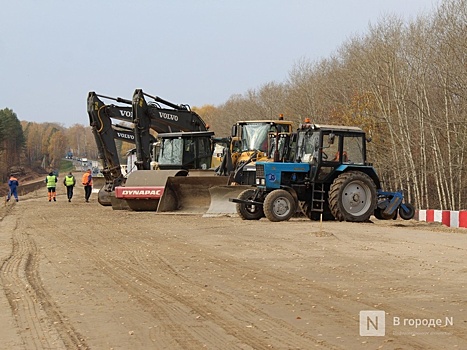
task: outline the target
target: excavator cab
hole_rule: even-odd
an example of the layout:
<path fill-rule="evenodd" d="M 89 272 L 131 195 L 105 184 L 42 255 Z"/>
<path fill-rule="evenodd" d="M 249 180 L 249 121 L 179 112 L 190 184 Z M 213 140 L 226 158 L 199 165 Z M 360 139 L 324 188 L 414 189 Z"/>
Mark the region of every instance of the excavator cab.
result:
<path fill-rule="evenodd" d="M 157 168 L 161 170 L 184 169 L 189 170 L 194 169 L 207 170 L 211 168 L 212 154 L 213 150 L 211 140 L 214 132 L 177 132 L 175 133 L 166 133 L 158 135 L 161 140 L 159 153 L 157 159 Z"/>

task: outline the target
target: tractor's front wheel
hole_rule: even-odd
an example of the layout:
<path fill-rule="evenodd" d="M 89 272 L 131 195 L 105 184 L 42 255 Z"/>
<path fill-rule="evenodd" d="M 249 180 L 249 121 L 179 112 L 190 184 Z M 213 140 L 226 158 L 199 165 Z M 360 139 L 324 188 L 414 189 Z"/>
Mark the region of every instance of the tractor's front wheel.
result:
<path fill-rule="evenodd" d="M 373 214 L 377 204 L 376 186 L 371 178 L 365 173 L 357 171 L 350 171 L 341 174 L 335 179 L 331 185 L 329 195 L 329 205 L 332 213 L 337 220 L 342 221 L 361 222 L 368 221 L 371 215 Z"/>
<path fill-rule="evenodd" d="M 265 216 L 264 215 L 263 208 L 260 206 L 252 204 L 237 203 L 236 206 L 237 215 L 244 220 L 258 220 Z M 251 200 L 255 198 L 255 189 L 248 189 L 243 191 L 239 194 L 238 199 L 245 200 Z"/>
<path fill-rule="evenodd" d="M 263 207 L 264 213 L 269 220 L 273 222 L 286 221 L 290 219 L 295 213 L 297 208 L 297 204 L 295 200 L 291 194 L 285 190 L 279 189 L 271 192 L 266 196 Z"/>

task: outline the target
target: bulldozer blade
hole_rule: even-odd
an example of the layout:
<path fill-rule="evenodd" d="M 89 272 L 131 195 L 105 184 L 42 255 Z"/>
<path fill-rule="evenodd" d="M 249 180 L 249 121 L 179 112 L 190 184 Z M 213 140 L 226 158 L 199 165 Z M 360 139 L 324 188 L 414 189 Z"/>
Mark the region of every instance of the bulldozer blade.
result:
<path fill-rule="evenodd" d="M 226 185 L 228 180 L 227 177 L 221 176 L 192 176 L 190 171 L 190 175 L 185 177 L 171 177 L 167 178 L 166 186 L 163 194 L 160 200 L 157 211 L 160 213 L 174 212 L 177 214 L 203 214 L 208 210 L 211 201 L 210 196 L 209 189 L 216 186 Z"/>
<path fill-rule="evenodd" d="M 229 198 L 237 198 L 240 193 L 246 189 L 251 188 L 251 186 L 245 185 L 226 185 L 222 186 L 217 186 L 209 188 L 210 196 L 210 205 L 203 217 L 231 216 L 237 215 L 236 207 L 236 203 L 229 201 Z"/>

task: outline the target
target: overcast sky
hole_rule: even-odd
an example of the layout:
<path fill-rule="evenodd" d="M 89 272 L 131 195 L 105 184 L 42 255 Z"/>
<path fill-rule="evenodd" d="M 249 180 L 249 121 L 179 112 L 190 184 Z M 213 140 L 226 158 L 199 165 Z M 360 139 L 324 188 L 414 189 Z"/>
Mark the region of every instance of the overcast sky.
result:
<path fill-rule="evenodd" d="M 58 122 L 67 127 L 77 123 L 87 125 L 86 100 L 88 91 L 95 91 L 99 94 L 130 99 L 137 88 L 177 104 L 200 106 L 206 104 L 221 105 L 232 95 L 245 93 L 248 89 L 257 89 L 269 81 L 284 82 L 294 64 L 302 59 L 315 60 L 328 57 L 350 37 L 366 32 L 370 23 L 376 24 L 381 17 L 391 14 L 410 20 L 421 14 L 431 13 L 438 2 L 434 0 L 102 0 L 40 0 L 1 0 L 0 39 L 0 109 L 11 108 L 21 120 L 40 122 Z"/>

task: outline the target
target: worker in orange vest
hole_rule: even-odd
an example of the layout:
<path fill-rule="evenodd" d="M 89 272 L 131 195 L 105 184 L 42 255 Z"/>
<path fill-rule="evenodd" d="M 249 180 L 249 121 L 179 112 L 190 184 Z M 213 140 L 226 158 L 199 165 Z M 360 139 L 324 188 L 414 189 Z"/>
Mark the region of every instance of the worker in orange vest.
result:
<path fill-rule="evenodd" d="M 82 179 L 82 183 L 84 187 L 85 193 L 85 201 L 88 202 L 92 192 L 92 184 L 93 186 L 91 170 L 89 169 L 83 174 Z"/>

